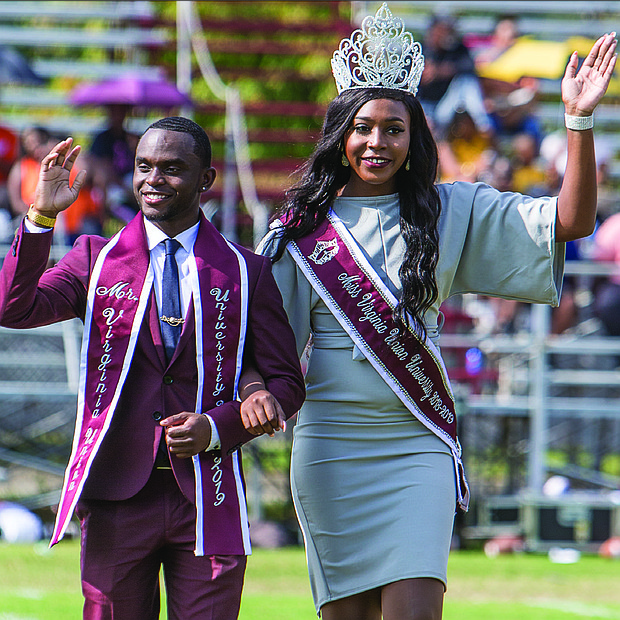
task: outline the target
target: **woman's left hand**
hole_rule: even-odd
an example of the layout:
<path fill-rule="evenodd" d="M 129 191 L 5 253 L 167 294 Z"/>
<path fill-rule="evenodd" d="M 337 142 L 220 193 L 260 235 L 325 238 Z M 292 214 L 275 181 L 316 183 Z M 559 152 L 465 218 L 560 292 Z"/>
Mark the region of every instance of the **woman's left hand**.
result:
<path fill-rule="evenodd" d="M 567 114 L 578 116 L 590 116 L 606 92 L 616 63 L 617 56 L 615 52 L 617 44 L 616 33 L 612 32 L 599 38 L 595 43 L 578 71 L 578 55 L 576 51 L 570 57 L 561 86 L 562 97 Z"/>

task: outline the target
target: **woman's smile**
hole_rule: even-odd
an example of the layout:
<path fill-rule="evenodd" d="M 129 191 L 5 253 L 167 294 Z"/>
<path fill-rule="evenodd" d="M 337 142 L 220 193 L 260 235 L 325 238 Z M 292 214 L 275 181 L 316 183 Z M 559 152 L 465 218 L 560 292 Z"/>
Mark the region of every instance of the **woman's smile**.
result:
<path fill-rule="evenodd" d="M 344 138 L 344 153 L 350 165 L 351 172 L 349 180 L 341 194 L 345 196 L 371 196 L 391 194 L 396 191 L 395 173 L 407 162 L 410 139 L 410 115 L 404 103 L 390 99 L 375 99 L 368 102 L 358 110 Z"/>

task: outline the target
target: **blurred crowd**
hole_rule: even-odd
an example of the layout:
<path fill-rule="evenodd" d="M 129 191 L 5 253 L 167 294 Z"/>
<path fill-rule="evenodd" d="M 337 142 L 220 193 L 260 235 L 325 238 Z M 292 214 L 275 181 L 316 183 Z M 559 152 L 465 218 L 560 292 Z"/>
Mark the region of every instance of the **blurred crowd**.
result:
<path fill-rule="evenodd" d="M 565 129 L 546 135 L 537 111 L 539 80 L 527 76 L 513 82 L 481 77 L 482 71 L 513 46 L 520 37 L 518 16 L 505 15 L 498 19 L 492 33 L 487 36 L 464 36 L 459 31 L 457 22 L 452 16 L 438 15 L 431 19 L 422 42 L 425 64 L 418 94 L 438 144 L 440 163 L 439 182 L 480 181 L 504 191 L 514 191 L 532 196 L 557 195 L 564 174 L 566 146 Z M 61 243 L 70 244 L 82 233 L 113 234 L 137 212 L 131 185 L 134 155 L 138 137 L 125 129 L 129 106 L 108 105 L 106 129 L 94 136 L 89 148 L 78 158 L 78 165 L 88 170 L 88 178 L 78 200 L 60 217 L 56 235 Z M 18 135 L 9 128 L 0 125 L 0 242 L 9 243 L 19 218 L 23 217 L 33 199 L 40 161 L 52 144 L 66 136 L 53 136 L 43 127 L 28 127 Z M 620 263 L 620 198 L 610 178 L 609 169 L 612 152 L 599 131 L 596 136 L 599 199 L 597 229 L 592 237 L 567 245 L 567 260 L 590 259 Z M 465 308 L 478 330 L 489 333 L 513 332 L 526 327 L 524 307 L 520 303 L 494 299 L 480 301 L 478 297 Z M 591 278 L 590 314 L 596 316 L 602 330 L 611 335 L 620 335 L 620 276 Z M 567 275 L 560 307 L 553 312 L 553 332 L 560 333 L 573 328 L 582 319 L 576 279 Z"/>
<path fill-rule="evenodd" d="M 501 16 L 489 37 L 463 37 L 454 18 L 436 15 L 431 21 L 422 44 L 425 57 L 425 67 L 418 94 L 432 127 L 439 148 L 440 182 L 460 181 L 485 182 L 502 191 L 513 191 L 535 197 L 558 194 L 566 164 L 566 137 L 564 128 L 547 134 L 537 113 L 540 80 L 527 76 L 513 82 L 481 77 L 482 70 L 512 47 L 519 40 L 518 16 Z M 578 295 L 583 281 L 573 276 L 565 276 L 561 306 L 553 311 L 552 331 L 559 334 L 574 329 L 585 320 L 595 319 L 598 331 L 610 335 L 620 335 L 620 276 L 588 278 L 589 295 Z M 596 143 L 599 202 L 596 229 L 591 237 L 567 245 L 566 260 L 597 260 L 616 263 L 620 269 L 620 195 L 613 185 L 609 170 L 613 152 L 599 131 L 595 138 Z M 465 300 L 464 309 L 474 321 L 475 328 L 482 333 L 512 333 L 529 327 L 527 308 L 519 302 L 495 299 L 481 299 Z"/>
<path fill-rule="evenodd" d="M 60 215 L 56 228 L 55 241 L 70 246 L 80 234 L 102 234 L 108 237 L 115 232 L 137 212 L 131 181 L 133 172 L 134 158 L 138 137 L 125 129 L 124 122 L 130 107 L 122 105 L 106 106 L 107 124 L 104 130 L 94 136 L 89 149 L 81 153 L 72 172 L 72 179 L 82 167 L 88 171 L 88 176 L 76 202 Z M 19 219 L 23 218 L 33 201 L 41 160 L 58 141 L 67 137 L 54 135 L 43 126 L 26 127 L 18 134 L 8 127 L 0 126 L 0 242 L 7 243 L 12 237 Z"/>

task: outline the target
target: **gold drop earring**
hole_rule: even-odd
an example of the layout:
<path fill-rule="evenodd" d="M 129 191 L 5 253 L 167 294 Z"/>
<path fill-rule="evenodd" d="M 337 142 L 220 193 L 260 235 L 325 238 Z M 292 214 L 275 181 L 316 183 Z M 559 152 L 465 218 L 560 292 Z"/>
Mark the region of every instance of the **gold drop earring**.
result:
<path fill-rule="evenodd" d="M 341 162 L 344 167 L 348 167 L 350 165 L 348 160 L 344 152 L 343 151 Z"/>

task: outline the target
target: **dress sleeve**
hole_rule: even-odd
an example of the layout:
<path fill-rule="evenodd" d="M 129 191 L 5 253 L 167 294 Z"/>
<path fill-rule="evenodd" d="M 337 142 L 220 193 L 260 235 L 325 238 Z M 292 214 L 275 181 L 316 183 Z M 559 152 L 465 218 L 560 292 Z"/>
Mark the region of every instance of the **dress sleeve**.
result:
<path fill-rule="evenodd" d="M 439 187 L 442 201 L 442 214 L 440 222 L 440 264 L 438 268 L 438 281 L 442 299 L 457 293 L 475 293 L 528 302 L 545 303 L 558 306 L 564 267 L 565 244 L 554 242 L 557 199 L 551 197 L 533 198 L 510 192 L 500 192 L 484 184 L 455 183 Z"/>

